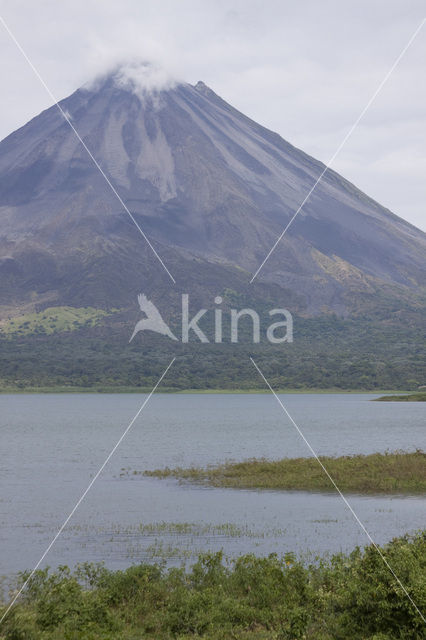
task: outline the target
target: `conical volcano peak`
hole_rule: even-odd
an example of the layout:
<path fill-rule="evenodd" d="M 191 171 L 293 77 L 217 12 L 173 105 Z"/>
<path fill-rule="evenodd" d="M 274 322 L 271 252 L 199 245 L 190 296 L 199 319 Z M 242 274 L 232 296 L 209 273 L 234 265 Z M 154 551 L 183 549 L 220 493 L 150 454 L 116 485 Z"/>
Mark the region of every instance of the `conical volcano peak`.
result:
<path fill-rule="evenodd" d="M 88 91 L 78 90 L 60 103 L 71 116 L 74 126 L 143 232 L 181 261 L 198 256 L 212 264 L 230 265 L 249 274 L 254 272 L 288 224 L 324 169 L 323 165 L 232 107 L 201 81 L 194 85 L 179 81 L 158 64 L 134 60 L 121 63 L 105 74 Z M 5 269 L 12 269 L 11 256 L 21 279 L 30 292 L 34 278 L 31 259 L 36 245 L 41 264 L 52 264 L 51 290 L 62 286 L 61 274 L 66 271 L 69 285 L 77 290 L 81 271 L 81 246 L 92 244 L 86 260 L 104 260 L 115 269 L 114 252 L 141 245 L 129 217 L 70 127 L 54 105 L 0 143 L 0 257 L 5 256 Z M 263 280 L 293 292 L 302 299 L 308 314 L 328 309 L 342 314 L 359 307 L 361 297 L 372 296 L 383 287 L 404 287 L 408 295 L 425 281 L 425 235 L 374 202 L 331 169 L 324 176 L 262 271 Z M 125 268 L 129 282 L 139 282 L 137 273 Z M 181 268 L 187 274 L 195 267 L 192 259 Z M 10 297 L 14 296 L 15 276 L 10 276 Z M 40 291 L 44 291 L 44 271 L 40 268 Z M 0 289 L 5 286 L 0 262 Z M 108 276 L 100 280 L 108 287 Z M 158 272 L 153 262 L 152 273 Z"/>

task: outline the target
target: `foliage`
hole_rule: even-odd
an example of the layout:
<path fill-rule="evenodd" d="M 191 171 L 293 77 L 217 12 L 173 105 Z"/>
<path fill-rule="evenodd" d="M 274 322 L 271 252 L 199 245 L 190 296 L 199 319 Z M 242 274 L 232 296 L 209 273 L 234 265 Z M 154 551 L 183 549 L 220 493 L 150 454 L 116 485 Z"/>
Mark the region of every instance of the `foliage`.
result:
<path fill-rule="evenodd" d="M 57 332 L 61 332 L 74 331 L 83 327 L 93 327 L 103 318 L 109 314 L 109 312 L 91 307 L 78 308 L 66 306 L 50 307 L 40 312 L 26 314 L 12 318 L 6 321 L 1 328 L 2 333 L 9 336 L 13 334 L 21 335 L 44 334 L 48 335 Z"/>
<path fill-rule="evenodd" d="M 227 563 L 220 553 L 202 555 L 190 570 L 148 565 L 133 566 L 124 571 L 111 572 L 97 565 L 82 565 L 74 573 L 62 566 L 54 573 L 39 570 L 30 580 L 24 597 L 10 612 L 0 631 L 0 640 L 124 640 L 149 639 L 162 640 L 200 638 L 208 640 L 335 640 L 421 640 L 425 623 L 374 547 L 370 546 L 363 551 L 357 548 L 348 556 L 341 554 L 306 566 L 289 553 L 280 558 L 274 554 L 264 558 L 247 555 Z M 395 539 L 380 550 L 404 586 L 412 600 L 421 611 L 426 605 L 426 534 L 421 532 L 415 536 Z"/>
<path fill-rule="evenodd" d="M 424 382 L 425 348 L 424 332 L 417 326 L 395 326 L 368 320 L 350 319 L 344 320 L 332 315 L 309 319 L 294 317 L 294 342 L 277 345 L 266 343 L 252 344 L 246 339 L 240 343 L 202 344 L 195 342 L 183 344 L 149 332 L 137 335 L 132 343 L 128 343 L 135 322 L 120 321 L 120 312 L 104 319 L 108 326 L 85 327 L 69 332 L 33 335 L 14 334 L 0 337 L 0 389 L 17 389 L 55 387 L 118 388 L 139 387 L 152 389 L 173 355 L 176 360 L 163 385 L 172 389 L 265 389 L 264 382 L 255 370 L 249 358 L 253 357 L 275 389 L 338 389 L 382 390 L 386 389 L 415 390 Z M 178 328 L 172 327 L 178 335 Z"/>

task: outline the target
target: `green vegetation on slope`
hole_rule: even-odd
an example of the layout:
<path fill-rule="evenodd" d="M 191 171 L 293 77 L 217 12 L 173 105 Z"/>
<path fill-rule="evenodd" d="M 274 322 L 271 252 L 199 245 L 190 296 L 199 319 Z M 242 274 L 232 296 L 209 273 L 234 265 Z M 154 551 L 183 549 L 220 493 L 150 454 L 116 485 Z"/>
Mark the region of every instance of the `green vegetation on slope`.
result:
<path fill-rule="evenodd" d="M 0 331 L 7 335 L 14 334 L 26 335 L 37 334 L 52 334 L 56 332 L 74 331 L 83 327 L 92 327 L 97 325 L 102 318 L 112 313 L 104 310 L 91 307 L 78 308 L 66 306 L 59 306 L 57 307 L 49 307 L 42 311 L 18 316 L 10 319 L 4 323 Z"/>
<path fill-rule="evenodd" d="M 215 467 L 181 469 L 183 468 L 145 471 L 144 475 L 164 478 L 169 476 L 219 487 L 250 489 L 313 490 L 335 490 L 333 485 L 315 458 L 287 458 L 279 461 L 271 461 L 264 459 L 253 459 L 238 463 L 229 462 Z M 322 463 L 341 490 L 360 493 L 426 493 L 426 453 L 418 450 L 412 453 L 398 452 L 392 453 L 335 457 L 319 457 Z"/>
<path fill-rule="evenodd" d="M 426 392 L 419 392 L 419 393 L 399 395 L 393 395 L 383 396 L 374 400 L 377 401 L 426 401 Z"/>
<path fill-rule="evenodd" d="M 0 388 L 23 389 L 30 387 L 137 387 L 152 388 L 173 356 L 177 358 L 163 385 L 177 390 L 190 389 L 217 389 L 242 390 L 265 389 L 264 382 L 255 370 L 249 358 L 253 357 L 274 389 L 299 389 L 417 390 L 424 380 L 426 342 L 422 331 L 416 326 L 395 327 L 366 320 L 342 319 L 332 316 L 309 319 L 294 317 L 294 342 L 278 345 L 249 343 L 248 338 L 242 343 L 202 344 L 195 342 L 183 344 L 149 332 L 139 333 L 129 345 L 129 339 L 139 315 L 136 311 L 131 321 L 119 312 L 100 320 L 98 326 L 47 335 L 0 334 Z M 178 335 L 178 329 L 171 325 Z"/>
<path fill-rule="evenodd" d="M 11 611 L 0 629 L 0 640 L 173 640 L 198 639 L 213 640 L 421 640 L 424 636 L 424 622 L 374 547 L 369 545 L 363 551 L 356 549 L 348 556 L 341 554 L 305 566 L 290 553 L 279 559 L 275 554 L 263 559 L 249 554 L 225 564 L 221 553 L 203 555 L 191 569 L 169 569 L 156 565 L 133 566 L 125 571 L 112 572 L 95 565 L 83 565 L 73 574 L 66 566 L 53 573 L 39 570 L 30 581 L 22 600 Z M 395 539 L 380 550 L 418 608 L 424 611 L 426 606 L 426 535 L 420 533 L 415 536 Z"/>

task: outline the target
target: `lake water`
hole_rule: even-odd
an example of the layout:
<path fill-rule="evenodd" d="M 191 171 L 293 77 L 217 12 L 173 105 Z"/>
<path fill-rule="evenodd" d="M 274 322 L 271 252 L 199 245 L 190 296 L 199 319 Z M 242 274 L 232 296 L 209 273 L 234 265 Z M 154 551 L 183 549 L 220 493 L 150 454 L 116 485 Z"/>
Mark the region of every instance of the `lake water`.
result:
<path fill-rule="evenodd" d="M 122 469 L 137 470 L 206 464 L 264 456 L 268 458 L 308 456 L 309 450 L 272 395 L 242 395 L 154 394 L 43 563 L 52 566 L 88 561 L 102 561 L 111 568 L 122 568 L 136 562 L 165 558 L 173 564 L 191 560 L 198 551 L 223 549 L 228 556 L 248 551 L 260 554 L 293 551 L 300 555 L 349 550 L 369 542 L 340 497 L 335 494 L 217 489 L 183 485 L 172 479 L 164 480 L 134 476 L 119 477 Z M 138 394 L 89 394 L 29 395 L 0 395 L 0 550 L 0 574 L 9 575 L 33 567 L 146 397 Z M 404 449 L 426 448 L 425 403 L 371 403 L 374 396 L 359 394 L 282 395 L 281 399 L 317 454 L 338 455 Z M 348 500 L 376 542 L 383 543 L 400 534 L 424 528 L 426 499 L 419 497 L 349 495 Z"/>

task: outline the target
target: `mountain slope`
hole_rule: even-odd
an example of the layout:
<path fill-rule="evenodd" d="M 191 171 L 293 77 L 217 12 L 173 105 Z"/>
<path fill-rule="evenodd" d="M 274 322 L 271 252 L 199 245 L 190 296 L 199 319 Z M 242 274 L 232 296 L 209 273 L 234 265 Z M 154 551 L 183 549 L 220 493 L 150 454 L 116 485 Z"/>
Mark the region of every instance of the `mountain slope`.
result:
<path fill-rule="evenodd" d="M 203 84 L 178 84 L 166 90 L 148 94 L 115 72 L 88 88 L 79 89 L 60 104 L 137 221 L 173 273 L 181 290 L 191 287 L 215 296 L 231 277 L 237 289 L 245 286 L 323 169 L 323 165 L 234 109 Z M 0 142 L 0 290 L 7 309 L 32 301 L 40 306 L 92 304 L 108 306 L 132 304 L 136 290 L 165 291 L 170 282 L 160 265 L 55 105 Z M 297 299 L 296 309 L 310 315 L 331 310 L 341 314 L 355 313 L 369 305 L 378 291 L 402 301 L 415 300 L 418 287 L 425 282 L 426 235 L 379 205 L 333 171 L 328 171 L 258 277 L 268 298 L 273 284 L 281 291 L 280 297 Z M 200 278 L 210 272 L 209 282 Z"/>

